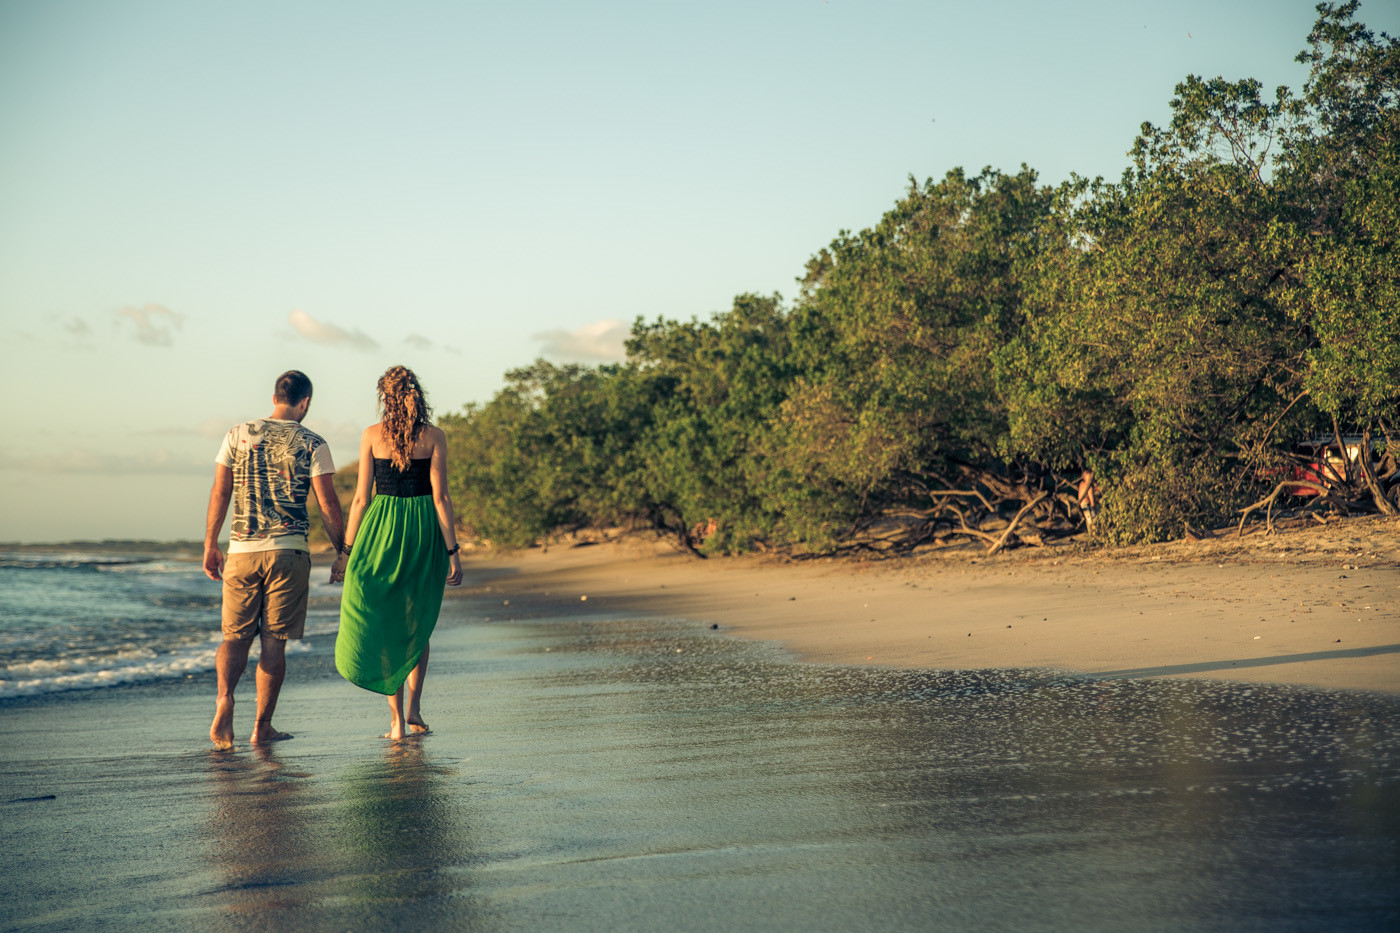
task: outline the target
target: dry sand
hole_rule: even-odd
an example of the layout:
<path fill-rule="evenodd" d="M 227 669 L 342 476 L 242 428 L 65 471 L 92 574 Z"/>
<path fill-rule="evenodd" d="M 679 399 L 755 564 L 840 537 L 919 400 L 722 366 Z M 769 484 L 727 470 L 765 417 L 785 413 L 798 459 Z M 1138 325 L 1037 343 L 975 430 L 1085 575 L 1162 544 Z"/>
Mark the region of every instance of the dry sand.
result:
<path fill-rule="evenodd" d="M 584 546 L 558 546 L 471 558 L 468 579 L 459 596 L 501 606 L 500 617 L 553 613 L 585 601 L 589 609 L 691 619 L 743 637 L 780 641 L 804 661 L 912 668 L 1052 668 L 1116 676 L 1206 677 L 1400 693 L 1400 521 L 1373 516 L 1235 537 L 1233 530 L 1210 539 L 1119 549 L 1072 546 L 1018 550 L 987 559 L 972 548 L 889 560 L 737 558 L 696 560 L 660 542 L 629 538 Z"/>

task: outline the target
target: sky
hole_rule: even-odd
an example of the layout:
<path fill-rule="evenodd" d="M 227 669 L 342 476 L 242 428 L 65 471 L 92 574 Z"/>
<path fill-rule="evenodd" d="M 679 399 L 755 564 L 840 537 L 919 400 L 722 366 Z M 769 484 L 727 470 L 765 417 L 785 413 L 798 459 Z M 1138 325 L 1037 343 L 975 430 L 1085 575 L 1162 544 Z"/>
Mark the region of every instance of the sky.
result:
<path fill-rule="evenodd" d="M 285 369 L 303 369 L 316 386 L 307 426 L 327 438 L 338 466 L 355 459 L 359 430 L 376 420 L 374 382 L 390 364 L 414 368 L 439 414 L 491 398 L 507 371 L 542 356 L 555 362 L 615 360 L 635 318 L 705 319 L 744 292 L 793 296 L 807 259 L 841 232 L 873 226 L 915 178 L 939 178 L 955 167 L 1033 168 L 1051 185 L 1075 174 L 1118 178 L 1142 121 L 1166 122 L 1174 86 L 1190 73 L 1301 87 L 1307 70 L 1293 62 L 1316 16 L 1312 0 L 857 2 L 842 0 L 544 3 L 188 2 L 5 0 L 0 10 L 0 366 L 7 397 L 0 448 L 0 540 L 201 539 L 217 444 L 235 422 L 270 414 L 273 381 Z M 1400 35 L 1400 6 L 1370 0 L 1358 15 L 1370 28 Z"/>

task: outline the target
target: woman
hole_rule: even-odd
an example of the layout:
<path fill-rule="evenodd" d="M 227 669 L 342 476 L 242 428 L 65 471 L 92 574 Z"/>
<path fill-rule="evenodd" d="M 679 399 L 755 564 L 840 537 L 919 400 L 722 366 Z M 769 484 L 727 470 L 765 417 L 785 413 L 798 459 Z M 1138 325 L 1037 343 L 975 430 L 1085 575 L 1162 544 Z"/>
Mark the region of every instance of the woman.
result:
<path fill-rule="evenodd" d="M 365 429 L 361 438 L 358 482 L 338 569 L 343 565 L 344 583 L 335 663 L 342 676 L 361 687 L 389 696 L 391 729 L 384 737 L 396 740 L 429 731 L 419 709 L 429 656 L 428 644 L 442 603 L 444 577 L 448 586 L 457 586 L 462 577 L 453 512 L 446 481 L 446 441 L 444 432 L 428 422 L 431 411 L 415 374 L 399 365 L 386 370 L 377 385 L 382 421 Z"/>

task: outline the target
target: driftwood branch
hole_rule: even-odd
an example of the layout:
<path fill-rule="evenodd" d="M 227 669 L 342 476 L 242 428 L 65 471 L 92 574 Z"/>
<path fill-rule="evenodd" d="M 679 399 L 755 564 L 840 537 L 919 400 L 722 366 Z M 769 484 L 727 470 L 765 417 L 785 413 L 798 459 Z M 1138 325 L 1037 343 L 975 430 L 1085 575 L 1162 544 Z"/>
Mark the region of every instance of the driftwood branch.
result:
<path fill-rule="evenodd" d="M 974 539 L 982 543 L 982 549 L 992 554 L 1021 545 L 1043 545 L 1051 539 L 1071 536 L 1082 529 L 1077 517 L 1079 507 L 1073 484 L 1054 473 L 1034 465 L 1011 464 L 1004 470 L 989 470 L 972 463 L 957 463 L 945 474 L 912 474 L 903 478 L 908 485 L 889 493 L 887 507 L 863 514 L 838 541 L 837 550 L 909 551 L 929 541 L 941 547 L 955 539 Z"/>
<path fill-rule="evenodd" d="M 994 554 L 1001 549 L 1007 540 L 1015 531 L 1022 518 L 1050 495 L 1046 491 L 1041 494 L 1021 508 L 999 539 L 994 542 L 988 551 L 988 555 Z"/>
<path fill-rule="evenodd" d="M 1250 515 L 1260 508 L 1266 508 L 1266 533 L 1273 533 L 1272 518 L 1273 507 L 1279 496 L 1292 489 L 1314 489 L 1316 484 L 1296 481 L 1283 481 L 1267 496 L 1241 510 L 1242 514 L 1237 530 L 1237 537 L 1242 537 L 1243 529 Z"/>
<path fill-rule="evenodd" d="M 949 534 L 956 535 L 965 535 L 978 538 L 995 544 L 996 539 L 990 534 L 970 527 L 965 524 L 961 528 L 952 530 Z"/>

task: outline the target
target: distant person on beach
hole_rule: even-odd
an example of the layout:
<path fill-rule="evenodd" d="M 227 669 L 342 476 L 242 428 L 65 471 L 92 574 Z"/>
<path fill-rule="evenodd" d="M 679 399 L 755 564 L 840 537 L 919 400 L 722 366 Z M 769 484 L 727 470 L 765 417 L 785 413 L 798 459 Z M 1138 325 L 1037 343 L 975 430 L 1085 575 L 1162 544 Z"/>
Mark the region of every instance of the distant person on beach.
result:
<path fill-rule="evenodd" d="M 1091 469 L 1085 468 L 1082 473 L 1077 489 L 1077 498 L 1086 522 L 1086 530 L 1092 532 L 1098 513 L 1098 487 Z"/>
<path fill-rule="evenodd" d="M 440 611 L 444 585 L 457 586 L 462 578 L 452 501 L 448 493 L 446 435 L 429 421 L 431 408 L 414 372 L 396 365 L 385 372 L 376 386 L 383 420 L 365 429 L 361 437 L 358 484 L 351 508 L 345 546 L 336 566 L 343 566 L 345 581 L 335 655 L 337 668 L 346 679 L 363 688 L 387 696 L 391 714 L 390 730 L 383 737 L 396 740 L 430 731 L 419 709 L 429 660 L 429 641 Z"/>
<path fill-rule="evenodd" d="M 311 564 L 307 536 L 310 525 L 306 503 L 309 490 L 315 490 L 327 536 L 334 547 L 342 547 L 343 517 L 333 485 L 334 464 L 326 441 L 301 425 L 312 400 L 312 384 L 306 375 L 295 369 L 282 374 L 275 383 L 272 414 L 236 426 L 228 432 L 218 453 L 207 516 L 203 564 L 209 578 L 223 582 L 222 641 L 216 656 L 218 692 L 210 738 L 219 750 L 233 747 L 234 691 L 245 668 L 254 636 L 260 636 L 261 652 L 257 670 L 257 714 L 251 740 L 254 745 L 293 737 L 272 727 L 272 719 L 284 677 L 286 640 L 302 638 L 306 616 Z M 218 540 L 231 500 L 233 513 L 228 558 L 219 549 Z"/>

